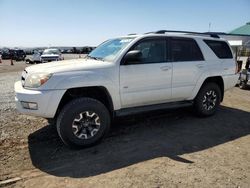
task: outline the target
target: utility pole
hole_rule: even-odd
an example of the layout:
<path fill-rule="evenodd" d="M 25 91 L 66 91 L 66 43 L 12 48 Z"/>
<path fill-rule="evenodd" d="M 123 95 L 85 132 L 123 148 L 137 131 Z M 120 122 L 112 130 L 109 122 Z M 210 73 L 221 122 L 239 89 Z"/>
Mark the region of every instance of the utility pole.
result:
<path fill-rule="evenodd" d="M 211 29 L 211 22 L 209 22 L 209 26 L 208 31 L 209 33 Z"/>

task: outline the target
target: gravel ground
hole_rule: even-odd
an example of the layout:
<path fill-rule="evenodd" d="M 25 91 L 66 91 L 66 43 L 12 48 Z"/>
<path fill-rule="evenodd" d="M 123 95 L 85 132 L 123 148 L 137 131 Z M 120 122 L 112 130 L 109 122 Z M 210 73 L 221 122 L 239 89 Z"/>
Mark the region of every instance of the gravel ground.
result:
<path fill-rule="evenodd" d="M 229 187 L 250 187 L 250 126 L 249 122 L 250 114 L 250 90 L 242 90 L 235 88 L 225 93 L 224 101 L 216 115 L 209 118 L 198 118 L 194 116 L 190 108 L 167 111 L 160 111 L 135 116 L 125 117 L 116 120 L 107 138 L 97 146 L 81 150 L 71 150 L 65 147 L 60 140 L 53 125 L 49 125 L 45 119 L 23 115 L 15 111 L 13 85 L 15 81 L 20 79 L 21 68 L 15 72 L 11 66 L 8 73 L 0 73 L 0 174 L 0 180 L 7 180 L 18 177 L 20 180 L 4 185 L 8 187 L 127 187 Z"/>
<path fill-rule="evenodd" d="M 14 83 L 19 80 L 20 80 L 21 76 L 21 72 L 11 72 L 9 73 L 1 73 L 0 76 L 0 112 L 3 111 L 10 111 L 15 109 L 14 92 Z"/>

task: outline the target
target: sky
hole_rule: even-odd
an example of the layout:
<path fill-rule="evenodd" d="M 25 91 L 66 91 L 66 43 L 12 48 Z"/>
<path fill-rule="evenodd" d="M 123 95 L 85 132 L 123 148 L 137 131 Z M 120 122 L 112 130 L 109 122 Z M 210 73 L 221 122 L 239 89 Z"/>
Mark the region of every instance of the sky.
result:
<path fill-rule="evenodd" d="M 210 31 L 227 32 L 245 24 L 250 21 L 250 0 L 0 0 L 0 47 L 27 47 L 50 46 L 95 46 L 107 39 L 132 33 L 142 33 L 164 29 L 171 30 L 184 30 L 201 32 L 205 32 L 209 30 L 209 23 L 211 23 Z"/>

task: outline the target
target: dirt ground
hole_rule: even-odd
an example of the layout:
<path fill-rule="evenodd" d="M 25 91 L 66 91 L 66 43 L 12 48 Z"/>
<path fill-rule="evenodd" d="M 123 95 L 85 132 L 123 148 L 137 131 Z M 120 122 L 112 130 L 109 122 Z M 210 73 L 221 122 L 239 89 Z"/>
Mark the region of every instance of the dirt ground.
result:
<path fill-rule="evenodd" d="M 26 65 L 22 62 L 18 65 L 10 66 L 5 63 L 0 66 L 0 103 L 0 181 L 18 177 L 18 181 L 3 185 L 9 187 L 141 187 L 241 187 L 250 188 L 250 90 L 242 90 L 235 88 L 225 93 L 224 101 L 215 116 L 207 118 L 198 118 L 193 115 L 191 107 L 176 110 L 160 111 L 117 119 L 113 124 L 110 134 L 98 145 L 90 148 L 79 150 L 71 150 L 64 146 L 60 140 L 53 125 L 49 125 L 45 119 L 20 114 L 15 110 L 14 101 L 13 83 L 20 78 L 20 72 Z"/>

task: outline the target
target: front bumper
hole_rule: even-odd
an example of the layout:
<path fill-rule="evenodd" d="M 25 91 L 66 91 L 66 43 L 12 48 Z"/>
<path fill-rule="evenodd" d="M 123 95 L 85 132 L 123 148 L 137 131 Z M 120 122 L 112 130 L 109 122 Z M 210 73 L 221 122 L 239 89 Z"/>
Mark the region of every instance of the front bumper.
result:
<path fill-rule="evenodd" d="M 44 62 L 49 62 L 56 61 L 60 61 L 61 60 L 60 57 L 41 57 L 41 61 Z"/>
<path fill-rule="evenodd" d="M 16 107 L 18 111 L 24 114 L 30 115 L 43 117 L 46 118 L 52 118 L 54 117 L 61 99 L 66 90 L 49 90 L 43 91 L 31 90 L 23 88 L 21 81 L 19 81 L 15 83 L 15 95 Z M 21 103 L 21 102 L 25 102 L 36 103 L 38 107 L 37 110 L 24 108 Z"/>

